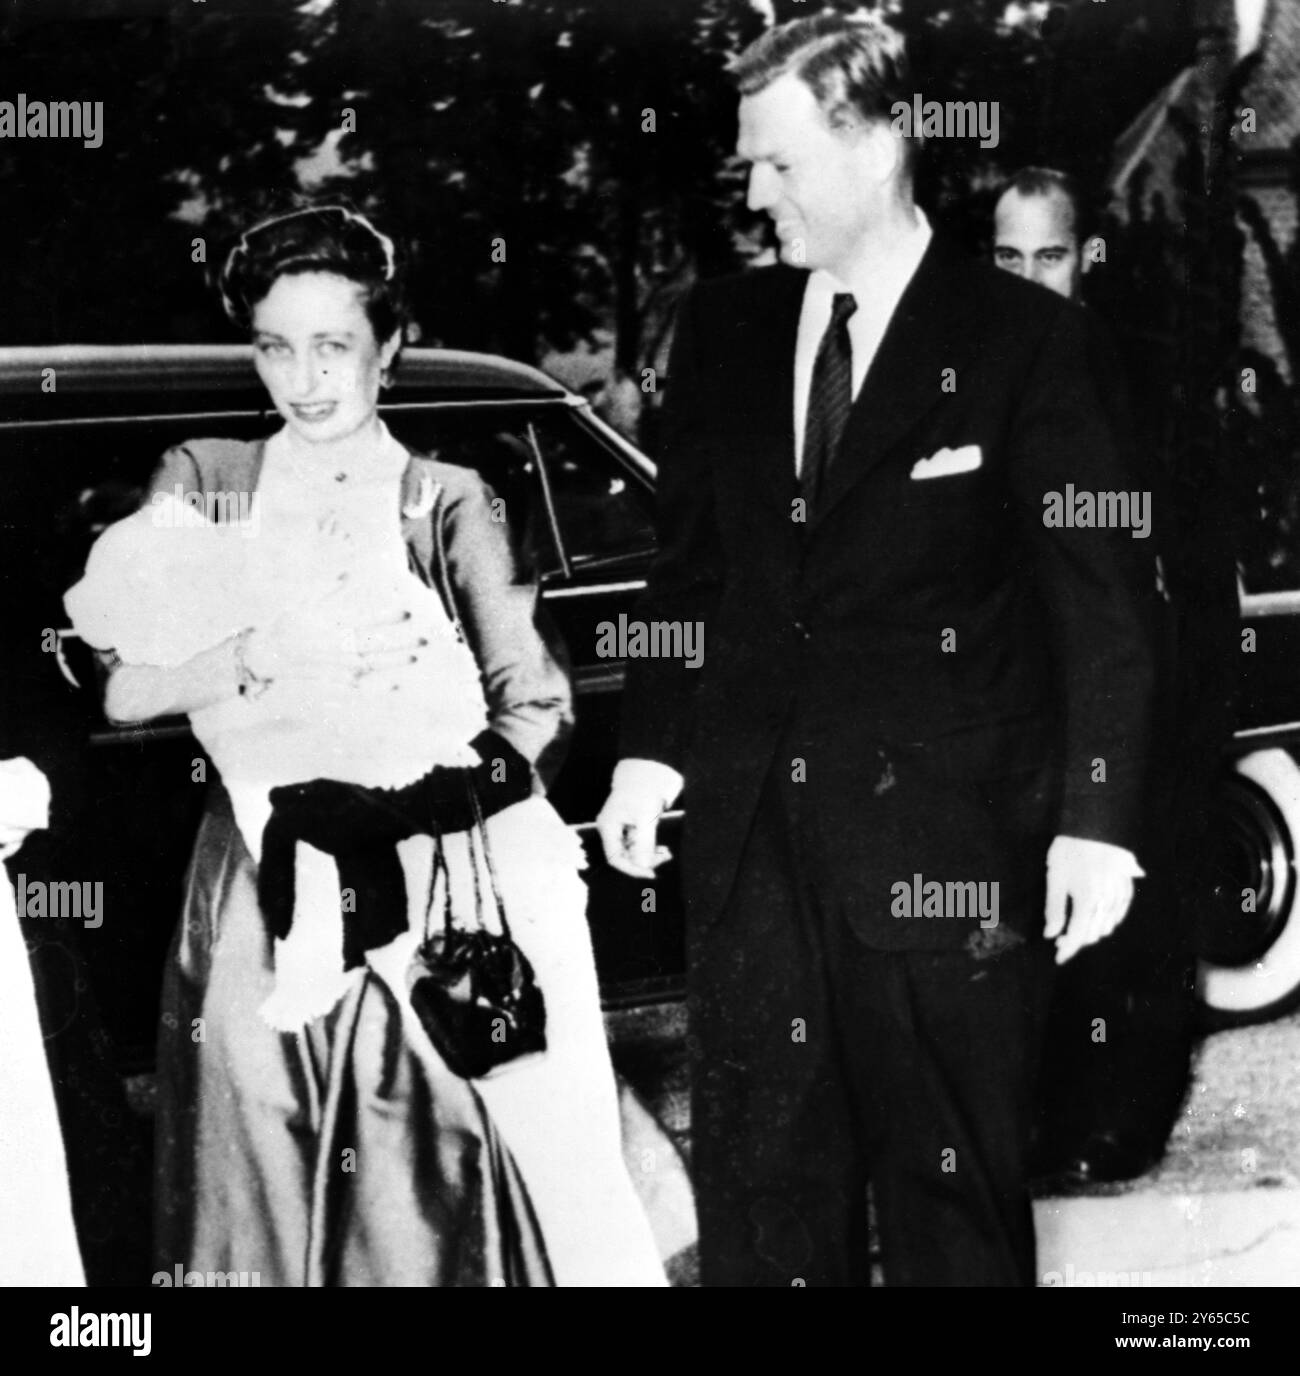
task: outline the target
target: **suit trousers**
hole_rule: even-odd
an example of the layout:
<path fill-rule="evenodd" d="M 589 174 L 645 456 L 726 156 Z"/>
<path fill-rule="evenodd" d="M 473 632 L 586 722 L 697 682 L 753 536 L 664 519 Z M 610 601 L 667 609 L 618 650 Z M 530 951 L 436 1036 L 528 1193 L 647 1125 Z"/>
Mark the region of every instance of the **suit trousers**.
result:
<path fill-rule="evenodd" d="M 1052 976 L 1051 945 L 1011 934 L 981 950 L 876 950 L 857 938 L 803 861 L 798 824 L 775 776 L 765 786 L 732 892 L 717 920 L 698 930 L 688 923 L 688 993 L 692 1071 L 692 1160 L 700 1228 L 701 1278 L 703 1286 L 869 1285 L 868 1185 L 874 1200 L 884 1282 L 887 1286 L 1032 1285 L 1036 1279 L 1032 1208 L 1025 1184 L 1033 1114 L 1032 1093 Z"/>

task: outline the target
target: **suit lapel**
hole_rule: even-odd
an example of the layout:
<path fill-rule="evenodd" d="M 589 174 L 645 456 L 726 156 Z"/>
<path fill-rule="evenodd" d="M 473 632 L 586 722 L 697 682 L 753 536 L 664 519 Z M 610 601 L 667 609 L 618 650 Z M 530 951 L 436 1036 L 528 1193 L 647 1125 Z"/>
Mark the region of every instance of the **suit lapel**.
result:
<path fill-rule="evenodd" d="M 954 369 L 959 387 L 962 367 L 974 344 L 970 279 L 974 263 L 936 234 L 898 303 L 849 416 L 839 451 L 827 475 L 824 497 L 809 519 L 813 530 L 840 501 L 943 398 L 944 369 Z"/>
<path fill-rule="evenodd" d="M 744 414 L 740 428 L 745 436 L 747 482 L 755 493 L 771 498 L 784 527 L 791 530 L 791 501 L 800 494 L 795 470 L 793 405 L 795 352 L 801 308 L 809 273 L 804 269 L 772 268 L 770 289 L 752 294 L 752 308 L 747 318 L 738 322 L 742 330 L 741 339 L 754 341 L 744 365 Z"/>

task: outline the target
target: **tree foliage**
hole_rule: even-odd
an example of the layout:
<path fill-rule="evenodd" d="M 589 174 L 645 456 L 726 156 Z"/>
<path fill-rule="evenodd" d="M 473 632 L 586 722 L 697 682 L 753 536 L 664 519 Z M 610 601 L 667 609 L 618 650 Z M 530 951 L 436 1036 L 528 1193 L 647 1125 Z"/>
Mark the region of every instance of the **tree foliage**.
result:
<path fill-rule="evenodd" d="M 736 115 L 724 65 L 765 23 L 750 0 L 201 0 L 17 0 L 0 31 L 0 97 L 103 100 L 105 135 L 101 149 L 51 141 L 0 141 L 0 184 L 15 210 L 0 223 L 7 341 L 221 338 L 224 328 L 207 282 L 231 234 L 304 188 L 342 197 L 374 213 L 408 250 L 413 311 L 425 340 L 533 358 L 603 332 L 613 338 L 616 368 L 628 375 L 656 357 L 677 295 L 691 279 L 736 268 L 765 229 L 745 210 L 742 179 L 730 162 Z M 904 0 L 894 17 L 913 38 L 925 98 L 997 99 L 1002 113 L 998 148 L 946 143 L 927 152 L 924 195 L 938 215 L 970 236 L 984 207 L 969 192 L 1016 162 L 1053 160 L 1090 173 L 1104 165 L 1112 138 L 1186 55 L 1181 6 L 1148 1 L 1063 7 L 1057 25 L 1005 24 L 1000 0 Z M 807 14 L 811 5 L 777 0 L 779 17 Z M 203 238 L 207 263 L 195 262 L 194 237 Z"/>

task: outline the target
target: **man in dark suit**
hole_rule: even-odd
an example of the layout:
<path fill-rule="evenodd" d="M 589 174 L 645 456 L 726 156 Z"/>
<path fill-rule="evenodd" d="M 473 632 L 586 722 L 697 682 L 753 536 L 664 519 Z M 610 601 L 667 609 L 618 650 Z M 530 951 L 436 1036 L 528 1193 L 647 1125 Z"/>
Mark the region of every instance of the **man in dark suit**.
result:
<path fill-rule="evenodd" d="M 1152 599 L 1159 656 L 1156 721 L 1147 794 L 1149 809 L 1140 845 L 1148 875 L 1121 930 L 1072 961 L 1056 982 L 1048 1022 L 1041 1077 L 1039 1141 L 1035 1153 L 1034 1175 L 1064 1185 L 1135 1179 L 1158 1163 L 1184 1096 L 1192 1046 L 1194 957 L 1191 937 L 1196 904 L 1211 887 L 1199 858 L 1209 856 L 1198 806 L 1208 795 L 1231 730 L 1227 714 L 1205 709 L 1226 693 L 1213 691 L 1231 660 L 1238 619 L 1234 563 L 1203 540 L 1194 551 L 1199 570 L 1187 569 L 1174 506 L 1175 475 L 1147 456 L 1166 452 L 1156 436 L 1136 447 L 1127 373 L 1115 337 L 1093 308 L 1084 310 L 1090 362 L 1117 444 L 1134 444 L 1129 466 L 1154 493 L 1155 524 L 1150 542 L 1159 596 Z M 992 254 L 997 266 L 1080 302 L 1094 254 L 1085 200 L 1075 179 L 1054 168 L 1027 167 L 1012 176 L 994 206 Z M 1214 588 L 1216 596 L 1188 596 L 1199 572 L 1202 589 Z"/>
<path fill-rule="evenodd" d="M 1032 1081 L 1052 954 L 1063 960 L 1117 926 L 1132 896 L 1151 661 L 1139 609 L 1145 573 L 1134 529 L 1087 520 L 1086 494 L 1129 490 L 1088 377 L 1077 311 L 1058 297 L 970 261 L 934 235 L 911 199 L 912 142 L 894 130 L 893 105 L 913 100 L 900 38 L 880 22 L 824 14 L 772 30 L 738 58 L 739 156 L 750 164 L 749 205 L 774 219 L 782 265 L 699 286 L 682 305 L 670 368 L 660 468 L 662 548 L 639 613 L 647 623 L 698 623 L 704 633 L 702 666 L 667 656 L 632 662 L 620 762 L 599 824 L 608 857 L 628 874 L 653 876 L 656 820 L 685 783 L 688 986 L 693 1072 L 692 1146 L 704 1285 L 852 1285 L 868 1283 L 866 1183 L 872 1181 L 887 1285 L 1034 1283 L 1033 1220 L 1024 1182 Z"/>

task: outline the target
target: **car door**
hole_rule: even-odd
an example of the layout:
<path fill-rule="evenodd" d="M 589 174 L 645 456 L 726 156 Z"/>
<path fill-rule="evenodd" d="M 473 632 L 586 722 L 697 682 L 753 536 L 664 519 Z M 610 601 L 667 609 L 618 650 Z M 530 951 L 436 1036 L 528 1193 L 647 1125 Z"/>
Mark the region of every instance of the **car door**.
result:
<path fill-rule="evenodd" d="M 593 822 L 606 795 L 616 755 L 625 664 L 602 656 L 600 626 L 630 612 L 642 590 L 656 544 L 653 516 L 653 469 L 647 460 L 596 419 L 587 407 L 567 399 L 406 409 L 387 418 L 394 431 L 410 448 L 477 470 L 502 501 L 513 538 L 539 574 L 545 608 L 568 653 L 575 690 L 576 725 L 566 761 L 549 794 L 558 811 L 581 835 L 588 854 L 589 916 L 606 1003 L 635 1002 L 679 993 L 684 965 L 684 921 L 676 856 L 680 814 L 671 815 L 661 827 L 661 839 L 674 855 L 651 884 L 629 878 L 606 865 Z"/>

